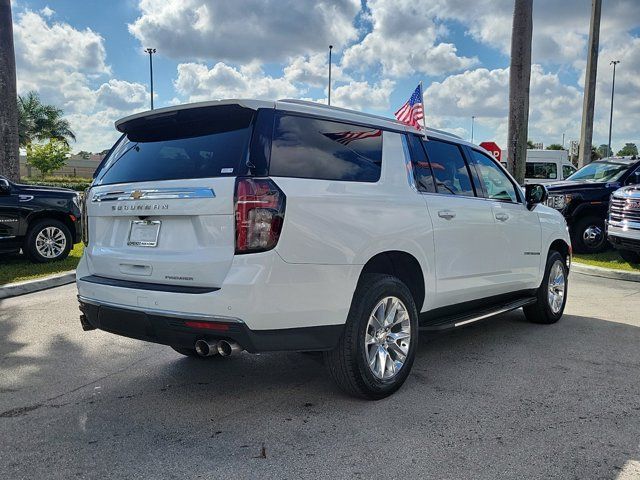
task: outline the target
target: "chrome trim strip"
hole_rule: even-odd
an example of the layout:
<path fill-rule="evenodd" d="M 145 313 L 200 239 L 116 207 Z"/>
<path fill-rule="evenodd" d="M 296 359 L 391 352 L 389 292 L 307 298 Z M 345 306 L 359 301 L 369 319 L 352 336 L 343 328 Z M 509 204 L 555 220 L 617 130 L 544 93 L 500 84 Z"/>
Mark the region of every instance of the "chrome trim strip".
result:
<path fill-rule="evenodd" d="M 634 222 L 629 220 L 617 221 L 616 221 L 609 219 L 608 221 L 608 225 L 612 227 L 618 228 L 622 230 L 628 230 L 626 229 L 636 230 L 640 230 L 640 222 Z"/>
<path fill-rule="evenodd" d="M 528 299 L 515 302 L 508 305 L 497 310 L 486 313 L 457 323 L 454 323 L 454 327 L 458 327 L 497 315 L 511 311 L 534 302 Z"/>
<path fill-rule="evenodd" d="M 119 304 L 111 302 L 93 299 L 79 295 L 78 296 L 78 300 L 82 302 L 98 306 L 103 306 L 128 310 L 133 310 L 143 312 L 148 314 L 157 315 L 188 320 L 208 321 L 217 322 L 230 322 L 243 324 L 243 321 L 235 317 L 218 316 L 193 313 L 186 313 L 168 310 L 150 308 Z"/>
<path fill-rule="evenodd" d="M 213 190 L 209 188 L 199 187 L 193 188 L 167 188 L 145 189 L 119 190 L 100 193 L 95 193 L 92 197 L 91 202 L 119 201 L 152 200 L 184 199 L 205 198 L 215 198 L 215 194 Z"/>

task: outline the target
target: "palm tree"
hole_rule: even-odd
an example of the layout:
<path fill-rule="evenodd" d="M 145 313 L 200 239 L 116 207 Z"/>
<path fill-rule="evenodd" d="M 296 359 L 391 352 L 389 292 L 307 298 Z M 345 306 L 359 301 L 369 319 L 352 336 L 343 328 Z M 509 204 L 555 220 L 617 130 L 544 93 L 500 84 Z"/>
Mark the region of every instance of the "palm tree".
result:
<path fill-rule="evenodd" d="M 19 157 L 18 134 L 18 115 L 16 103 L 16 74 L 11 7 L 11 0 L 0 0 L 0 174 L 14 181 L 19 181 Z"/>
<path fill-rule="evenodd" d="M 68 145 L 68 139 L 75 140 L 75 135 L 71 129 L 68 121 L 62 117 L 63 111 L 59 108 L 52 105 L 43 104 L 36 92 L 31 91 L 23 96 L 18 96 L 19 128 L 19 141 L 20 145 L 29 151 L 31 144 L 35 141 L 42 141 L 52 139 L 61 141 Z"/>
<path fill-rule="evenodd" d="M 509 98 L 508 147 L 508 165 L 519 184 L 524 184 L 527 143 L 529 98 L 531 66 L 532 16 L 533 0 L 515 0 L 512 29 Z"/>

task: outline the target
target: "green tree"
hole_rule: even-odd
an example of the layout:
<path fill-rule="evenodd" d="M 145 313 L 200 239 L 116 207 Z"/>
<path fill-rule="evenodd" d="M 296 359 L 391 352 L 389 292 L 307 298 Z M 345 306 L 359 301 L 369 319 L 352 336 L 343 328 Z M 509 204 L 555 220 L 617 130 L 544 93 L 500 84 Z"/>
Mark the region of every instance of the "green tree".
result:
<path fill-rule="evenodd" d="M 622 149 L 618 151 L 617 155 L 620 156 L 637 156 L 638 154 L 638 149 L 635 143 L 625 143 L 625 145 Z"/>
<path fill-rule="evenodd" d="M 546 147 L 546 150 L 565 150 L 563 146 L 559 144 L 551 144 Z"/>
<path fill-rule="evenodd" d="M 599 154 L 600 158 L 604 158 L 609 156 L 608 153 L 608 145 L 606 144 L 601 144 L 597 149 L 597 153 Z"/>
<path fill-rule="evenodd" d="M 26 149 L 28 155 L 32 144 L 37 141 L 46 141 L 52 139 L 57 140 L 68 146 L 69 140 L 76 140 L 75 135 L 71 129 L 68 120 L 63 118 L 63 111 L 59 108 L 52 105 L 43 104 L 36 92 L 32 91 L 23 96 L 18 96 L 19 129 L 19 140 L 20 146 Z"/>
<path fill-rule="evenodd" d="M 63 167 L 66 163 L 70 149 L 67 143 L 61 140 L 55 139 L 50 139 L 46 144 L 35 144 L 31 145 L 27 157 L 27 163 L 32 166 L 36 167 L 41 173 L 43 177 L 50 173 Z"/>
<path fill-rule="evenodd" d="M 15 105 L 16 94 L 16 73 L 11 6 L 11 0 L 0 0 L 0 174 L 14 181 L 19 181 L 18 113 Z"/>
<path fill-rule="evenodd" d="M 535 149 L 535 145 L 534 145 L 533 141 L 529 140 L 527 140 L 527 149 Z"/>
<path fill-rule="evenodd" d="M 77 155 L 86 160 L 87 160 L 90 158 L 91 154 L 92 153 L 87 151 L 81 150 L 83 151 L 79 151 Z"/>

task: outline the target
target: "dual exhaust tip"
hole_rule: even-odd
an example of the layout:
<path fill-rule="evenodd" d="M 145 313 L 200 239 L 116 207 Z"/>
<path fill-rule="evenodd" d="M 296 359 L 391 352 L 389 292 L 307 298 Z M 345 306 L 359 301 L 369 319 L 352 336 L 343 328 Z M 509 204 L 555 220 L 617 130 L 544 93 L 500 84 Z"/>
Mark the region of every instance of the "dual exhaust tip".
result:
<path fill-rule="evenodd" d="M 224 357 L 230 356 L 235 353 L 239 353 L 244 350 L 238 343 L 233 341 L 221 340 L 212 342 L 204 339 L 200 339 L 195 342 L 195 350 L 198 355 L 202 357 L 207 357 L 217 355 Z"/>

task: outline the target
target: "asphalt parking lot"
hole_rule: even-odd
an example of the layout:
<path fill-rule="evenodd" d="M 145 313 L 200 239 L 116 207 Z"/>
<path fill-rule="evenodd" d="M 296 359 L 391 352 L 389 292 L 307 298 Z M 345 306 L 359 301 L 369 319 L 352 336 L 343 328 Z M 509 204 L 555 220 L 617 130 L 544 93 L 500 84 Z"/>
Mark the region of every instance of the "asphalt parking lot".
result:
<path fill-rule="evenodd" d="M 241 355 L 225 359 L 197 360 L 182 357 L 167 347 L 139 342 L 97 331 L 83 332 L 79 325 L 74 285 L 0 301 L 0 478 L 414 478 L 485 479 L 508 478 L 617 479 L 640 478 L 640 284 L 572 274 L 566 317 L 553 327 L 528 324 L 519 310 L 457 331 L 421 339 L 419 353 L 407 383 L 396 395 L 378 402 L 357 401 L 340 393 L 324 374 L 322 365 L 313 356 L 298 354 Z"/>

